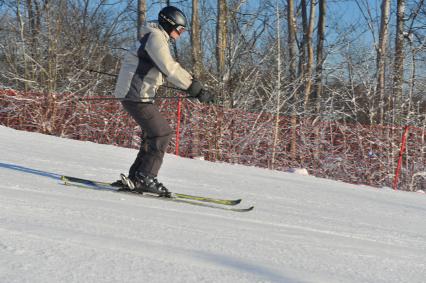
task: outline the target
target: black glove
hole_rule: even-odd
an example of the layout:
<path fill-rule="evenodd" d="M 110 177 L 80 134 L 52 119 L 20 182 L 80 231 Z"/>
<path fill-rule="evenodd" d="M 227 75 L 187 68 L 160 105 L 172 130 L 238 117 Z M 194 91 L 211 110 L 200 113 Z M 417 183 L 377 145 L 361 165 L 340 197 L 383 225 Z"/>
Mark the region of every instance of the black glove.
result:
<path fill-rule="evenodd" d="M 197 97 L 200 102 L 205 103 L 213 102 L 214 100 L 214 95 L 208 91 L 202 89 L 200 93 Z"/>
<path fill-rule="evenodd" d="M 193 79 L 191 84 L 189 88 L 185 91 L 190 95 L 188 96 L 194 97 L 194 98 L 199 96 L 203 89 L 203 85 L 198 80 L 194 79 Z"/>
<path fill-rule="evenodd" d="M 208 91 L 203 88 L 203 86 L 199 80 L 193 79 L 191 84 L 189 88 L 186 91 L 191 97 L 198 98 L 199 101 L 205 103 L 213 102 L 214 98 L 214 96 Z"/>

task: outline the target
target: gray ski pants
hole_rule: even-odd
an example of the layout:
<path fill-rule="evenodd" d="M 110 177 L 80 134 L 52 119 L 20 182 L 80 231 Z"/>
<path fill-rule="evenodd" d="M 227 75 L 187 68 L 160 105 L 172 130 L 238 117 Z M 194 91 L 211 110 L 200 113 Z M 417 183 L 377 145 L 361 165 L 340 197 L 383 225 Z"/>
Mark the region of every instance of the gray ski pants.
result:
<path fill-rule="evenodd" d="M 145 176 L 151 176 L 156 177 L 161 166 L 162 162 L 173 132 L 167 121 L 162 115 L 154 104 L 148 103 L 142 103 L 127 101 L 121 101 L 122 104 L 125 109 L 139 125 L 143 131 L 143 135 L 140 150 L 134 162 L 129 171 L 129 178 L 134 179 L 136 172 L 138 172 Z"/>

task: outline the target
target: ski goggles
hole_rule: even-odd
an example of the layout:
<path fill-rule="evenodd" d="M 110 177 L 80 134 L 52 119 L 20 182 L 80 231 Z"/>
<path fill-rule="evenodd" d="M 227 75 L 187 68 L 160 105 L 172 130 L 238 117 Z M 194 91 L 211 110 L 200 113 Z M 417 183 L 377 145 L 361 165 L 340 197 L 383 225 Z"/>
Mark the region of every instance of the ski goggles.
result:
<path fill-rule="evenodd" d="M 180 25 L 179 25 L 175 28 L 176 30 L 180 35 L 185 31 L 185 27 Z"/>

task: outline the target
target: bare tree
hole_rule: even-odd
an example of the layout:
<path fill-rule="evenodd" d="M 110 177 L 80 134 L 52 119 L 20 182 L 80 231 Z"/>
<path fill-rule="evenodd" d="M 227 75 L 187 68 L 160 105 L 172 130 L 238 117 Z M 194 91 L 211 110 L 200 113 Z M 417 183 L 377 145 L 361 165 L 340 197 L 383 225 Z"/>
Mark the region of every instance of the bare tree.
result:
<path fill-rule="evenodd" d="M 307 60 L 306 67 L 302 69 L 304 69 L 304 84 L 305 82 L 304 89 L 304 110 L 307 111 L 308 105 L 310 99 L 312 84 L 312 67 L 314 63 L 314 51 L 313 47 L 312 38 L 314 28 L 315 14 L 315 8 L 316 2 L 313 0 L 310 1 L 310 9 L 309 22 L 307 19 L 307 13 L 306 0 L 302 0 L 302 7 L 303 27 L 304 37 L 303 35 L 304 48 L 306 45 Z M 303 50 L 303 55 L 306 52 Z"/>
<path fill-rule="evenodd" d="M 379 123 L 383 124 L 384 120 L 385 104 L 384 100 L 385 98 L 385 68 L 387 51 L 389 32 L 390 1 L 391 0 L 383 0 L 381 8 L 381 21 L 380 28 L 379 41 L 378 45 L 376 49 L 377 53 L 377 81 L 376 92 L 378 95 L 379 108 L 380 114 L 378 118 Z"/>
<path fill-rule="evenodd" d="M 146 18 L 146 0 L 138 0 L 138 10 L 137 8 L 138 13 L 137 30 L 137 34 L 138 38 L 141 38 L 142 36 L 141 27 L 145 24 Z"/>
<path fill-rule="evenodd" d="M 418 18 L 422 18 L 421 11 L 424 6 L 425 0 L 419 0 L 412 9 L 408 19 L 410 21 L 408 31 L 407 29 L 406 38 L 409 44 L 411 53 L 411 62 L 408 98 L 409 98 L 407 109 L 407 121 L 411 122 L 410 121 L 412 116 L 416 117 L 415 112 L 416 112 L 415 107 L 416 101 L 415 95 L 416 85 L 419 81 L 417 71 L 417 59 L 419 52 L 420 54 L 423 48 L 423 52 L 426 45 L 426 37 L 422 37 L 418 36 L 419 29 L 417 27 L 416 23 Z M 417 40 L 417 38 L 421 38 L 424 40 Z M 416 111 L 420 114 L 422 112 Z"/>
<path fill-rule="evenodd" d="M 196 78 L 200 78 L 203 72 L 202 52 L 201 37 L 201 28 L 199 18 L 199 0 L 192 0 L 192 11 L 191 34 L 191 51 L 193 66 L 192 68 L 193 74 Z M 192 157 L 196 157 L 200 154 L 201 150 L 200 143 L 200 127 L 197 116 L 191 112 L 189 114 L 194 122 L 192 130 L 193 134 L 192 143 L 190 155 Z"/>
<path fill-rule="evenodd" d="M 201 30 L 199 18 L 199 0 L 192 0 L 192 13 L 191 36 L 192 53 L 193 67 L 193 72 L 196 77 L 200 77 L 203 69 L 202 57 L 201 40 Z"/>
<path fill-rule="evenodd" d="M 110 68 L 116 68 L 113 48 L 121 45 L 122 41 L 128 36 L 129 26 L 124 21 L 128 8 L 119 4 L 109 4 L 104 1 L 98 2 L 90 0 L 83 1 L 69 0 L 52 1 L 46 0 L 28 0 L 24 2 L 18 0 L 9 2 L 9 9 L 4 11 L 8 16 L 4 24 L 7 28 L 2 32 L 0 48 L 6 59 L 5 71 L 1 75 L 3 79 L 7 81 L 9 85 L 17 89 L 24 89 L 49 93 L 65 91 L 84 93 L 91 91 L 108 92 L 105 82 L 114 83 L 109 77 L 102 77 L 88 72 L 88 69 L 103 69 L 105 64 Z"/>
<path fill-rule="evenodd" d="M 277 80 L 276 91 L 276 111 L 275 118 L 274 133 L 272 149 L 271 165 L 271 169 L 274 169 L 275 163 L 275 159 L 277 148 L 279 134 L 280 124 L 279 126 L 280 121 L 281 99 L 280 100 L 281 92 L 281 40 L 280 17 L 279 9 L 278 0 L 276 2 L 276 14 L 277 46 L 277 77 L 276 82 Z"/>
<path fill-rule="evenodd" d="M 217 65 L 217 69 L 219 76 L 223 76 L 225 67 L 225 54 L 227 46 L 227 4 L 226 0 L 218 0 L 217 5 L 218 3 L 217 16 L 216 41 L 216 51 Z"/>
<path fill-rule="evenodd" d="M 219 99 L 222 100 L 223 105 L 227 104 L 226 103 L 226 93 L 225 91 L 227 78 L 225 76 L 225 60 L 227 45 L 227 0 L 217 0 L 217 13 L 216 36 L 216 53 L 217 71 L 219 79 L 220 87 Z"/>
<path fill-rule="evenodd" d="M 316 70 L 315 90 L 315 94 L 317 113 L 321 112 L 320 111 L 321 100 L 323 89 L 323 74 L 324 52 L 324 48 L 326 21 L 326 10 L 327 0 L 319 0 L 319 17 L 318 21 L 317 42 L 316 65 L 315 72 Z"/>
<path fill-rule="evenodd" d="M 404 73 L 404 65 L 403 67 L 404 59 L 404 41 L 405 5 L 405 0 L 397 0 L 397 12 L 396 23 L 395 46 L 394 64 L 393 85 L 393 94 L 394 102 L 393 109 L 397 109 L 401 107 L 402 95 L 403 91 Z"/>
<path fill-rule="evenodd" d="M 292 104 L 291 128 L 291 147 L 290 151 L 292 160 L 296 159 L 297 143 L 297 134 L 296 130 L 297 124 L 297 103 L 298 97 L 297 92 L 297 88 L 295 85 L 297 68 L 296 61 L 297 57 L 296 34 L 296 23 L 294 13 L 294 0 L 287 0 L 287 5 L 288 37 L 289 66 L 288 72 L 289 70 L 290 92 L 290 96 L 294 98 L 292 99 L 293 105 Z"/>

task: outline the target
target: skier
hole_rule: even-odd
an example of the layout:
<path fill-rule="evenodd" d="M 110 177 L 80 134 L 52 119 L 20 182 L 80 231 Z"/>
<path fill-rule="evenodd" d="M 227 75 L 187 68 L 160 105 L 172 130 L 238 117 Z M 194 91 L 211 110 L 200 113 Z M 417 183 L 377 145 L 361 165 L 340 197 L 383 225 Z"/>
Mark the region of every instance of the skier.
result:
<path fill-rule="evenodd" d="M 154 103 L 157 88 L 163 84 L 163 79 L 184 90 L 192 97 L 197 98 L 201 102 L 209 102 L 213 101 L 213 95 L 204 89 L 202 84 L 183 68 L 173 59 L 169 47 L 169 39 L 178 40 L 187 27 L 187 19 L 183 12 L 174 6 L 168 6 L 159 11 L 158 21 L 148 23 L 142 30 L 142 35 L 135 49 L 128 51 L 123 61 L 115 88 L 115 96 L 122 99 L 122 104 L 124 108 L 138 124 L 144 132 L 143 141 L 136 159 L 130 168 L 128 177 L 132 182 L 135 190 L 142 193 L 147 192 L 157 194 L 161 196 L 168 196 L 169 192 L 165 186 L 157 180 L 157 175 L 162 164 L 164 155 L 172 135 L 172 130 Z M 114 185 L 123 186 L 123 182 L 117 181 Z"/>

